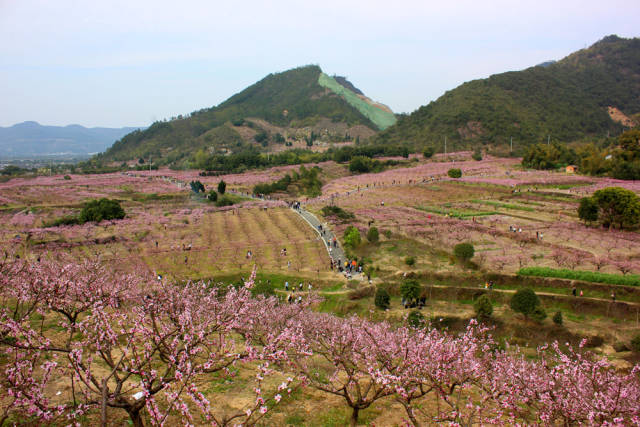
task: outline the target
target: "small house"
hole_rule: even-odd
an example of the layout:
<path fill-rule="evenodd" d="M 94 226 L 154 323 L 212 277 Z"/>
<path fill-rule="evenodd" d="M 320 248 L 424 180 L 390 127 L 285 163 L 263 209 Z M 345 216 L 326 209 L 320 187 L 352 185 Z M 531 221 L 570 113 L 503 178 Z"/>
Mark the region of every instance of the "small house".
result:
<path fill-rule="evenodd" d="M 576 173 L 578 168 L 574 165 L 568 165 L 565 170 L 567 174 L 568 173 Z"/>

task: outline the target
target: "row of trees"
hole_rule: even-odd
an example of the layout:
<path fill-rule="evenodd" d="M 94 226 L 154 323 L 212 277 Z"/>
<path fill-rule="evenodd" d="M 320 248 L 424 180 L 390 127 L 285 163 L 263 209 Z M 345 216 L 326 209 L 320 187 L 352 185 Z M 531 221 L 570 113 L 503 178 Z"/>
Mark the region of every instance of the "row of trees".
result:
<path fill-rule="evenodd" d="M 280 304 L 276 298 L 252 297 L 254 275 L 240 287 L 199 283 L 171 284 L 115 272 L 93 261 L 79 264 L 46 260 L 36 263 L 6 258 L 0 266 L 0 344 L 3 353 L 2 384 L 8 398 L 3 401 L 2 423 L 28 415 L 39 423 L 76 422 L 83 416 L 99 417 L 102 425 L 107 425 L 112 410 L 125 410 L 134 426 L 191 423 L 200 418 L 214 425 L 254 425 L 298 386 L 305 385 L 342 399 L 351 411 L 351 425 L 357 425 L 360 412 L 381 399 L 391 399 L 401 405 L 412 426 L 448 423 L 462 425 L 542 422 L 546 425 L 582 423 L 604 425 L 632 424 L 640 421 L 640 366 L 623 375 L 617 372 L 606 359 L 599 360 L 581 350 L 564 352 L 556 345 L 540 349 L 534 361 L 514 351 L 501 350 L 485 329 L 472 322 L 463 334 L 453 335 L 433 329 L 398 327 L 385 322 L 372 322 L 355 316 L 344 319 L 329 314 L 312 312 L 305 304 Z M 255 378 L 251 396 L 235 407 L 212 403 L 204 392 L 212 378 Z M 52 395 L 64 380 L 71 384 L 63 399 Z M 425 404 L 432 398 L 437 405 Z M 234 403 L 241 399 L 234 392 Z"/>
<path fill-rule="evenodd" d="M 640 179 L 640 129 L 635 128 L 622 133 L 617 139 L 618 145 L 614 147 L 599 148 L 591 144 L 578 147 L 574 149 L 563 144 L 555 143 L 549 145 L 545 144 L 539 144 L 529 147 L 523 157 L 522 164 L 526 167 L 537 169 L 555 169 L 572 164 L 578 165 L 580 171 L 587 175 L 599 176 L 607 175 L 617 179 L 632 180 Z"/>

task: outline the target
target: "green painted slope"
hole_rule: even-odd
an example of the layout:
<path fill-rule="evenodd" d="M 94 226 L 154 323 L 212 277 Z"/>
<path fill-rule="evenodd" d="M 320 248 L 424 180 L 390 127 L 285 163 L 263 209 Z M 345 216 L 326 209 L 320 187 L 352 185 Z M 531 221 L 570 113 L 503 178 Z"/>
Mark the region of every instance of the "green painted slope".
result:
<path fill-rule="evenodd" d="M 321 72 L 318 79 L 318 84 L 323 87 L 327 88 L 344 99 L 349 104 L 355 108 L 372 122 L 380 129 L 383 130 L 396 123 L 396 118 L 394 114 L 383 110 L 370 104 L 363 100 L 350 90 L 341 85 L 333 78 Z"/>

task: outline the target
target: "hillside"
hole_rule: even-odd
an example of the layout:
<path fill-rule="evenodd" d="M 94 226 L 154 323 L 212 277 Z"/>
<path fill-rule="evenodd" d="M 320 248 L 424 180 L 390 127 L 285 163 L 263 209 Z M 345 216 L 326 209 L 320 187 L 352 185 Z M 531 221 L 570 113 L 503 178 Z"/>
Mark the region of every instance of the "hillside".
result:
<path fill-rule="evenodd" d="M 30 157 L 60 155 L 84 155 L 96 153 L 104 150 L 124 135 L 136 129 L 131 127 L 119 128 L 87 128 L 79 125 L 57 126 L 45 126 L 33 121 L 28 121 L 8 127 L 0 127 L 0 157 L 12 158 L 21 157 Z"/>
<path fill-rule="evenodd" d="M 420 145 L 439 144 L 446 136 L 456 149 L 473 146 L 479 143 L 492 145 L 499 150 L 506 150 L 511 136 L 518 147 L 545 140 L 549 134 L 552 140 L 564 142 L 582 140 L 602 139 L 609 134 L 617 136 L 630 122 L 624 119 L 640 112 L 640 39 L 623 39 L 616 36 L 608 36 L 588 48 L 576 52 L 557 62 L 550 61 L 525 70 L 498 74 L 485 79 L 470 81 L 446 93 L 435 101 L 400 119 L 397 124 L 382 132 L 375 138 L 379 142 L 412 142 Z"/>
<path fill-rule="evenodd" d="M 196 111 L 185 117 L 180 116 L 174 120 L 157 122 L 144 131 L 136 131 L 124 137 L 98 158 L 109 161 L 119 161 L 151 157 L 159 163 L 172 164 L 183 162 L 199 150 L 209 154 L 236 152 L 251 148 L 267 152 L 307 141 L 340 142 L 361 138 L 367 139 L 396 120 L 392 112 L 385 111 L 363 95 L 352 91 L 347 84 L 341 85 L 325 75 L 318 66 L 306 66 L 275 74 L 271 74 L 215 107 Z M 334 85 L 320 84 L 320 79 L 334 81 Z"/>

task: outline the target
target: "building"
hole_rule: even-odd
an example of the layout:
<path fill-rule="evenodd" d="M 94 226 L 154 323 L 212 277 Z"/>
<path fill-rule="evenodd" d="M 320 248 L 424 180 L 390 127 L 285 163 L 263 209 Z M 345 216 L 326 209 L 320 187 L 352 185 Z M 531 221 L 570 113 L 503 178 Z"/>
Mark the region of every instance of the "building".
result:
<path fill-rule="evenodd" d="M 567 174 L 568 173 L 576 173 L 578 168 L 574 165 L 568 165 L 565 170 Z"/>

